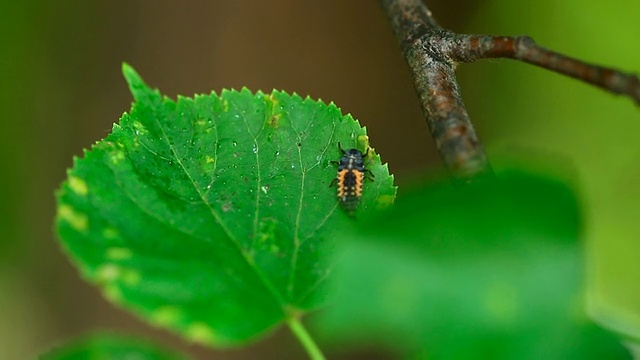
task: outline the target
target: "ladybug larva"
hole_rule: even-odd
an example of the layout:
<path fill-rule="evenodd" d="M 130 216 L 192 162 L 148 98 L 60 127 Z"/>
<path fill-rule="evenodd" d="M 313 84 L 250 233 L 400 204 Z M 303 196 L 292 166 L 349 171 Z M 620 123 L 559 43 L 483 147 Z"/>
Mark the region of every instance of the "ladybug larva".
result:
<path fill-rule="evenodd" d="M 360 150 L 352 149 L 344 150 L 338 142 L 338 147 L 343 156 L 339 161 L 331 162 L 338 165 L 337 177 L 332 181 L 331 186 L 337 183 L 337 195 L 340 202 L 347 213 L 352 214 L 358 206 L 363 190 L 363 184 L 365 177 L 373 181 L 374 176 L 371 171 L 365 168 L 364 161 L 368 154 L 368 148 L 364 155 Z"/>

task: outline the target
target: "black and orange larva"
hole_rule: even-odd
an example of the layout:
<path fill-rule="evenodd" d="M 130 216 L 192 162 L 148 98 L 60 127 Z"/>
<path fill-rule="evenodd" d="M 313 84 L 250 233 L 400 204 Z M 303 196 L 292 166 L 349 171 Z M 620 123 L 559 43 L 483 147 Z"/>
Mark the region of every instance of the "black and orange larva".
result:
<path fill-rule="evenodd" d="M 364 155 L 361 151 L 354 149 L 344 150 L 338 142 L 338 147 L 343 156 L 339 161 L 333 161 L 333 163 L 338 165 L 337 177 L 332 181 L 331 186 L 337 183 L 337 196 L 344 209 L 350 214 L 354 212 L 358 205 L 363 192 L 363 183 L 366 176 L 372 181 L 374 176 L 364 165 L 364 159 L 368 154 L 368 148 Z"/>

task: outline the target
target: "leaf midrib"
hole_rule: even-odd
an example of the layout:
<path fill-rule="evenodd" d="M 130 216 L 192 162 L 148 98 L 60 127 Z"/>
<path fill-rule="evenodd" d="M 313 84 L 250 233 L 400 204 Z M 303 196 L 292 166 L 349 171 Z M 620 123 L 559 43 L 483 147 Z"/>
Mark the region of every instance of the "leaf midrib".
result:
<path fill-rule="evenodd" d="M 203 203 L 209 209 L 210 213 L 226 234 L 228 239 L 238 251 L 247 264 L 255 273 L 260 279 L 264 285 L 278 303 L 284 314 L 287 315 L 287 304 L 265 274 L 256 264 L 253 260 L 253 257 L 244 250 L 240 243 L 233 234 L 222 219 L 219 214 L 212 206 L 206 198 L 192 176 L 187 170 L 182 160 L 177 156 L 177 152 L 175 148 L 171 143 L 159 119 L 159 115 L 154 107 L 153 111 L 154 115 L 154 120 L 161 132 L 163 140 L 169 148 L 176 162 L 182 171 L 187 177 Z M 214 155 L 214 163 L 218 164 L 217 151 Z M 216 129 L 216 138 L 219 139 L 218 134 Z M 167 120 L 165 116 L 162 116 L 163 120 Z M 160 100 L 161 104 L 164 105 L 164 101 Z M 217 120 L 214 116 L 214 122 Z"/>

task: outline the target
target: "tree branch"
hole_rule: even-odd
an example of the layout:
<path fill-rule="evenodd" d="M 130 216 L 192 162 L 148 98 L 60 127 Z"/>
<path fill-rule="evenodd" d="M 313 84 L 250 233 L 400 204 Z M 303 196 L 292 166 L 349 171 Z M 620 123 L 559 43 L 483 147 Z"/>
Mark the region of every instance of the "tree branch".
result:
<path fill-rule="evenodd" d="M 491 169 L 481 144 L 476 134 L 462 100 L 454 71 L 456 65 L 445 52 L 446 48 L 430 40 L 446 37 L 449 33 L 438 25 L 425 5 L 420 0 L 380 0 L 381 4 L 388 16 L 401 46 L 405 58 L 410 67 L 415 87 L 419 97 L 423 113 L 427 121 L 430 131 L 446 167 L 451 173 L 454 179 L 465 182 L 475 178 L 482 174 L 491 173 Z"/>
<path fill-rule="evenodd" d="M 508 58 L 522 61 L 584 81 L 616 94 L 627 95 L 640 106 L 640 80 L 637 76 L 612 69 L 586 63 L 540 47 L 530 37 L 524 36 L 514 37 L 456 34 L 439 26 L 426 6 L 419 0 L 380 0 L 380 4 L 388 16 L 406 60 L 411 70 L 415 88 L 420 99 L 422 110 L 433 138 L 447 168 L 456 180 L 469 181 L 483 174 L 491 173 L 491 169 L 481 144 L 476 134 L 462 100 L 454 72 L 457 63 L 489 58 Z"/>

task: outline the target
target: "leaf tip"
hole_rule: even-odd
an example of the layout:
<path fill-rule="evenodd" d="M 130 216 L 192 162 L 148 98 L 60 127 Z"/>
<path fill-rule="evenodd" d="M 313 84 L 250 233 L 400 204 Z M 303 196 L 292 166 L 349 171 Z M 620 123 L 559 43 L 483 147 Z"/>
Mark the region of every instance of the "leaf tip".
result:
<path fill-rule="evenodd" d="M 139 75 L 132 66 L 125 62 L 122 62 L 122 71 L 123 75 L 129 84 L 131 84 L 140 79 Z"/>
<path fill-rule="evenodd" d="M 122 64 L 122 72 L 124 77 L 128 84 L 130 90 L 134 98 L 137 101 L 146 93 L 150 90 L 141 77 L 133 67 L 124 61 Z"/>

